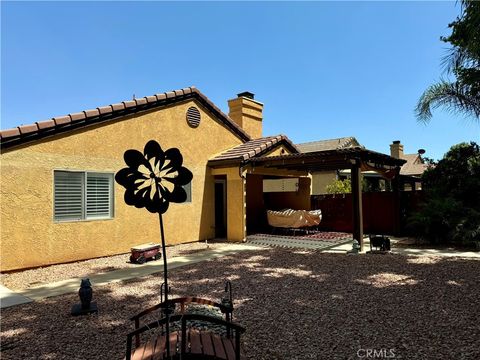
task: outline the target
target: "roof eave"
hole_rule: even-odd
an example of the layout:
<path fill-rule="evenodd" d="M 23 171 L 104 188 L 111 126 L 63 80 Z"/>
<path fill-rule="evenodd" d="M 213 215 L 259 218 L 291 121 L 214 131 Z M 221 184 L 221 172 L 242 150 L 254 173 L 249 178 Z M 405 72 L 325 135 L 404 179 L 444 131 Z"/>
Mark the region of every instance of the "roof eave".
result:
<path fill-rule="evenodd" d="M 35 124 L 23 125 L 16 128 L 5 130 L 0 132 L 0 149 L 3 150 L 26 144 L 27 145 L 35 141 L 81 128 L 101 124 L 108 121 L 121 119 L 135 114 L 142 113 L 164 107 L 190 100 L 195 99 L 207 110 L 215 117 L 220 119 L 224 125 L 228 128 L 243 141 L 247 141 L 251 140 L 250 136 L 217 107 L 202 93 L 194 87 L 191 87 L 137 99 L 100 107 L 90 110 L 86 110 L 81 112 L 53 118 L 49 120 L 36 122 Z"/>

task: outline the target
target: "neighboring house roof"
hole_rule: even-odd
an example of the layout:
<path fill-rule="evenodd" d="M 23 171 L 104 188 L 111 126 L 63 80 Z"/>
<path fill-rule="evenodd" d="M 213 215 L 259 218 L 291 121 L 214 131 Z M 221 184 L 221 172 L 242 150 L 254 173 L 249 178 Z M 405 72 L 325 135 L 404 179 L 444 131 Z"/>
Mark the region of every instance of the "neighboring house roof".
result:
<path fill-rule="evenodd" d="M 232 148 L 217 156 L 216 156 L 209 160 L 209 164 L 214 163 L 219 163 L 225 161 L 244 161 L 256 156 L 265 154 L 277 147 L 283 145 L 293 153 L 298 153 L 299 151 L 295 145 L 284 135 L 278 135 L 276 136 L 270 136 L 252 140 Z"/>
<path fill-rule="evenodd" d="M 243 141 L 248 141 L 252 138 L 228 116 L 225 114 L 203 94 L 196 87 L 190 87 L 136 99 L 99 107 L 92 109 L 53 118 L 49 120 L 41 121 L 27 125 L 23 125 L 10 129 L 0 131 L 0 145 L 2 149 L 29 142 L 50 136 L 88 126 L 122 118 L 133 114 L 167 106 L 180 102 L 192 99 L 196 100 L 224 124 L 230 131 L 236 135 Z"/>
<path fill-rule="evenodd" d="M 420 155 L 418 154 L 403 154 L 403 159 L 407 161 L 401 168 L 400 171 L 400 175 L 417 176 L 418 176 L 422 175 L 424 171 L 428 168 L 428 165 L 423 163 L 423 161 Z"/>
<path fill-rule="evenodd" d="M 296 144 L 300 152 L 304 153 L 320 151 L 341 149 L 351 147 L 356 147 L 361 146 L 359 142 L 353 137 L 344 137 L 336 139 L 330 139 Z"/>

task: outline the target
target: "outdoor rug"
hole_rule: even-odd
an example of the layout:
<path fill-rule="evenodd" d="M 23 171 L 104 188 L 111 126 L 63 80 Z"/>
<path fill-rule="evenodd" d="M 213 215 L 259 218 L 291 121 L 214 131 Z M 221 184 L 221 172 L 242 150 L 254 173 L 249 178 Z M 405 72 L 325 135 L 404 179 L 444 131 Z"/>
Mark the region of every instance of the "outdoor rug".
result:
<path fill-rule="evenodd" d="M 290 236 L 286 235 L 264 234 L 255 234 L 247 236 L 247 242 L 251 244 L 267 246 L 290 248 L 299 248 L 317 250 L 321 249 L 325 250 L 335 246 L 349 242 L 351 242 L 353 238 L 352 234 L 339 232 L 325 232 L 319 231 L 317 232 L 311 233 L 304 235 Z"/>

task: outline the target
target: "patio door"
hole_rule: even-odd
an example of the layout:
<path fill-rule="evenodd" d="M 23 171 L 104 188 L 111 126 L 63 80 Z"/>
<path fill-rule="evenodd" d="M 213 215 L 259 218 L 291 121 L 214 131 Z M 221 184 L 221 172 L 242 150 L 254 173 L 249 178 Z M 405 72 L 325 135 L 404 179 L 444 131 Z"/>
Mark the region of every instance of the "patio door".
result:
<path fill-rule="evenodd" d="M 216 179 L 215 182 L 215 238 L 226 238 L 227 232 L 227 221 L 226 186 L 226 179 Z"/>

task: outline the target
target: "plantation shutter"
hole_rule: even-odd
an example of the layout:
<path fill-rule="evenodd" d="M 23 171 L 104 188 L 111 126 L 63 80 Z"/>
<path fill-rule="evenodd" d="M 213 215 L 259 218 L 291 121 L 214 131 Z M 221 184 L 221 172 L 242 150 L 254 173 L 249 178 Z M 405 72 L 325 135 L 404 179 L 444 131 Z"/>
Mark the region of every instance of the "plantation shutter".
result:
<path fill-rule="evenodd" d="M 86 218 L 108 218 L 112 216 L 112 188 L 113 178 L 112 174 L 91 173 L 87 173 L 86 192 Z"/>
<path fill-rule="evenodd" d="M 84 173 L 71 172 L 55 171 L 54 174 L 54 216 L 55 220 L 79 220 L 83 218 L 83 196 L 84 192 L 83 183 Z"/>

